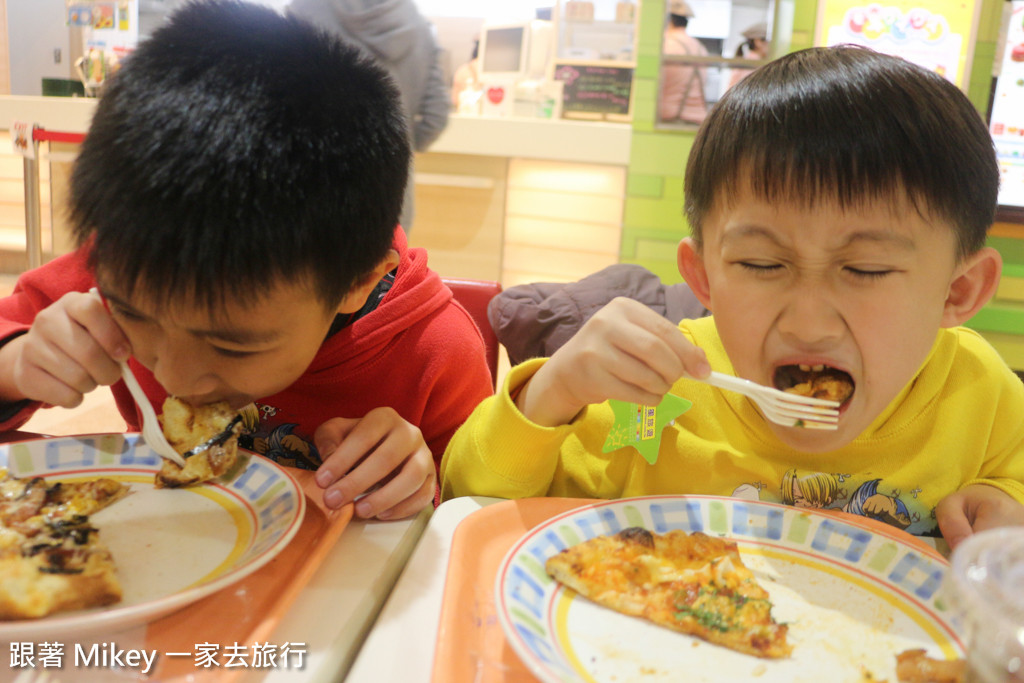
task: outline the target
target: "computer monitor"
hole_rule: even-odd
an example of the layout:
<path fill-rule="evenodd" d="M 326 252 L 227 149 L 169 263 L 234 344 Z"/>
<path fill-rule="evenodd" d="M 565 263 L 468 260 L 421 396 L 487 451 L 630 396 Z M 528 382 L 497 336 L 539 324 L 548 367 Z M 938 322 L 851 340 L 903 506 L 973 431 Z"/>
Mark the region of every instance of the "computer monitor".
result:
<path fill-rule="evenodd" d="M 519 78 L 538 78 L 544 75 L 551 52 L 552 26 L 551 21 L 534 20 L 526 22 L 499 24 L 484 24 L 479 48 L 481 73 L 485 76 L 511 76 Z"/>

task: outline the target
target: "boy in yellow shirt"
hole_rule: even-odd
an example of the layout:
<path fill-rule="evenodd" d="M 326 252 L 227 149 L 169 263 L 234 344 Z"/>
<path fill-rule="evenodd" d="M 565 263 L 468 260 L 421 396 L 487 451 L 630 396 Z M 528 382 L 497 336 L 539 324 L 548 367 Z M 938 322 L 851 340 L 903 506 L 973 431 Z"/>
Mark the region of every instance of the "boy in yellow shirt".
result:
<path fill-rule="evenodd" d="M 693 233 L 677 248 L 680 273 L 713 316 L 674 325 L 634 300 L 614 299 L 548 360 L 534 359 L 512 369 L 501 392 L 481 403 L 451 441 L 442 464 L 442 495 L 619 497 L 668 493 L 733 495 L 795 505 L 836 508 L 886 521 L 914 534 L 942 534 L 953 547 L 972 531 L 1024 521 L 1024 385 L 978 334 L 959 326 L 985 305 L 998 284 L 1002 260 L 984 243 L 993 218 L 1000 175 L 987 128 L 967 98 L 948 81 L 901 59 L 854 47 L 805 49 L 764 66 L 722 97 L 696 138 L 685 174 L 685 210 Z M 770 424 L 748 398 L 690 380 L 714 369 L 780 389 L 824 374 L 853 385 L 834 431 Z M 601 452 L 614 420 L 608 398 L 654 406 L 670 391 L 692 401 L 692 407 L 664 430 L 656 463 L 650 464 L 630 446 Z"/>

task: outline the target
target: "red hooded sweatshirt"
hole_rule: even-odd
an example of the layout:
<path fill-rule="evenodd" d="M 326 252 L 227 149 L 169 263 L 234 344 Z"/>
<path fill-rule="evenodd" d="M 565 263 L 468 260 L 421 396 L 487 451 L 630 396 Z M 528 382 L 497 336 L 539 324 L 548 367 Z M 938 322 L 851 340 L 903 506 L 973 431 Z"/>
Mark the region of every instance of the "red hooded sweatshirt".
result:
<path fill-rule="evenodd" d="M 407 247 L 403 231 L 397 230 L 394 245 L 400 256 L 395 282 L 375 309 L 326 339 L 309 367 L 289 388 L 277 394 L 257 399 L 243 414 L 245 429 L 239 444 L 285 464 L 314 469 L 321 460 L 312 441 L 315 428 L 332 417 L 359 418 L 375 407 L 389 406 L 420 429 L 438 465 L 451 435 L 481 400 L 492 393 L 492 382 L 485 360 L 483 339 L 471 317 L 452 297 L 452 293 L 428 267 L 426 250 Z M 0 299 L 0 344 L 28 330 L 37 313 L 70 291 L 86 292 L 96 284 L 93 272 L 88 267 L 85 247 L 21 275 L 12 296 Z M 25 402 L 0 408 L 0 430 L 11 430 L 23 425 L 42 403 Z M 113 395 L 130 431 L 139 431 L 142 417 L 122 381 L 112 385 Z M 154 406 L 160 406 L 167 394 L 146 369 L 133 358 L 129 362 Z"/>

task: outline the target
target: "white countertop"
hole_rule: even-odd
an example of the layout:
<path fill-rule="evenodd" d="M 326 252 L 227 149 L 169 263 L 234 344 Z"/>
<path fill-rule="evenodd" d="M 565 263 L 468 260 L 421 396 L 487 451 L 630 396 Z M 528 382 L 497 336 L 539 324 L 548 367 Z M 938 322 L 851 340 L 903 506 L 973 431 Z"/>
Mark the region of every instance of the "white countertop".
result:
<path fill-rule="evenodd" d="M 344 677 L 430 519 L 432 508 L 428 508 L 412 519 L 385 522 L 352 519 L 315 574 L 274 631 L 270 642 L 305 643 L 308 655 L 307 666 L 302 670 L 277 668 L 260 675 L 249 676 L 245 681 L 285 682 L 289 681 L 316 682 L 337 681 Z"/>
<path fill-rule="evenodd" d="M 446 129 L 429 149 L 429 153 L 453 153 L 605 164 L 625 166 L 629 164 L 632 129 L 629 123 L 510 117 L 502 118 L 452 114 Z"/>
<path fill-rule="evenodd" d="M 428 152 L 523 158 L 618 165 L 628 165 L 632 130 L 629 123 L 512 117 L 488 117 L 451 114 L 447 128 Z M 97 102 L 95 98 L 34 97 L 29 96 L 2 96 L 0 100 L 0 129 L 7 130 L 13 121 L 24 121 L 52 131 L 81 133 L 87 131 Z"/>
<path fill-rule="evenodd" d="M 8 130 L 12 122 L 19 121 L 35 124 L 45 129 L 63 132 L 83 133 L 88 130 L 97 102 L 96 98 L 76 98 L 29 96 L 1 96 L 0 101 L 0 129 Z"/>
<path fill-rule="evenodd" d="M 456 526 L 470 514 L 488 505 L 503 501 L 497 498 L 463 497 L 446 501 L 435 510 L 412 555 L 345 679 L 347 683 L 378 683 L 386 681 L 400 681 L 404 683 L 429 683 L 431 675 L 451 546 Z"/>

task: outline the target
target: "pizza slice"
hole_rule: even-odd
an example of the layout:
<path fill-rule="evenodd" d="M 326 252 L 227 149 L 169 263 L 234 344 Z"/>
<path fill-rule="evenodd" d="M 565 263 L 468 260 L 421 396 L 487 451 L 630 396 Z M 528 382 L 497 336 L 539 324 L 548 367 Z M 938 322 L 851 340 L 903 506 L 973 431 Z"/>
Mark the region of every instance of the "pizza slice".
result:
<path fill-rule="evenodd" d="M 781 658 L 790 655 L 791 646 L 786 643 L 787 626 L 773 621 L 769 595 L 742 561 L 735 542 L 697 532 L 672 531 L 659 535 L 638 527 L 632 527 L 610 536 L 599 536 L 571 547 L 548 559 L 545 570 L 556 580 L 596 603 L 628 615 L 641 617 L 659 625 L 744 653 L 766 658 Z"/>
<path fill-rule="evenodd" d="M 28 480 L 15 479 L 3 469 L 0 473 L 0 619 L 21 619 L 36 618 L 62 611 L 102 606 L 120 601 L 122 593 L 112 556 L 89 521 L 89 515 L 110 505 L 128 492 L 128 486 L 108 478 L 79 482 L 51 482 L 38 477 Z"/>
<path fill-rule="evenodd" d="M 241 423 L 236 411 L 231 410 L 229 404 L 223 401 L 200 406 L 193 406 L 175 397 L 168 397 L 164 402 L 161 420 L 163 431 L 168 441 L 176 451 L 184 456 L 186 464 L 182 467 L 166 459 L 155 477 L 156 488 L 170 488 L 190 486 L 221 476 L 233 466 L 237 459 L 237 444 Z"/>

